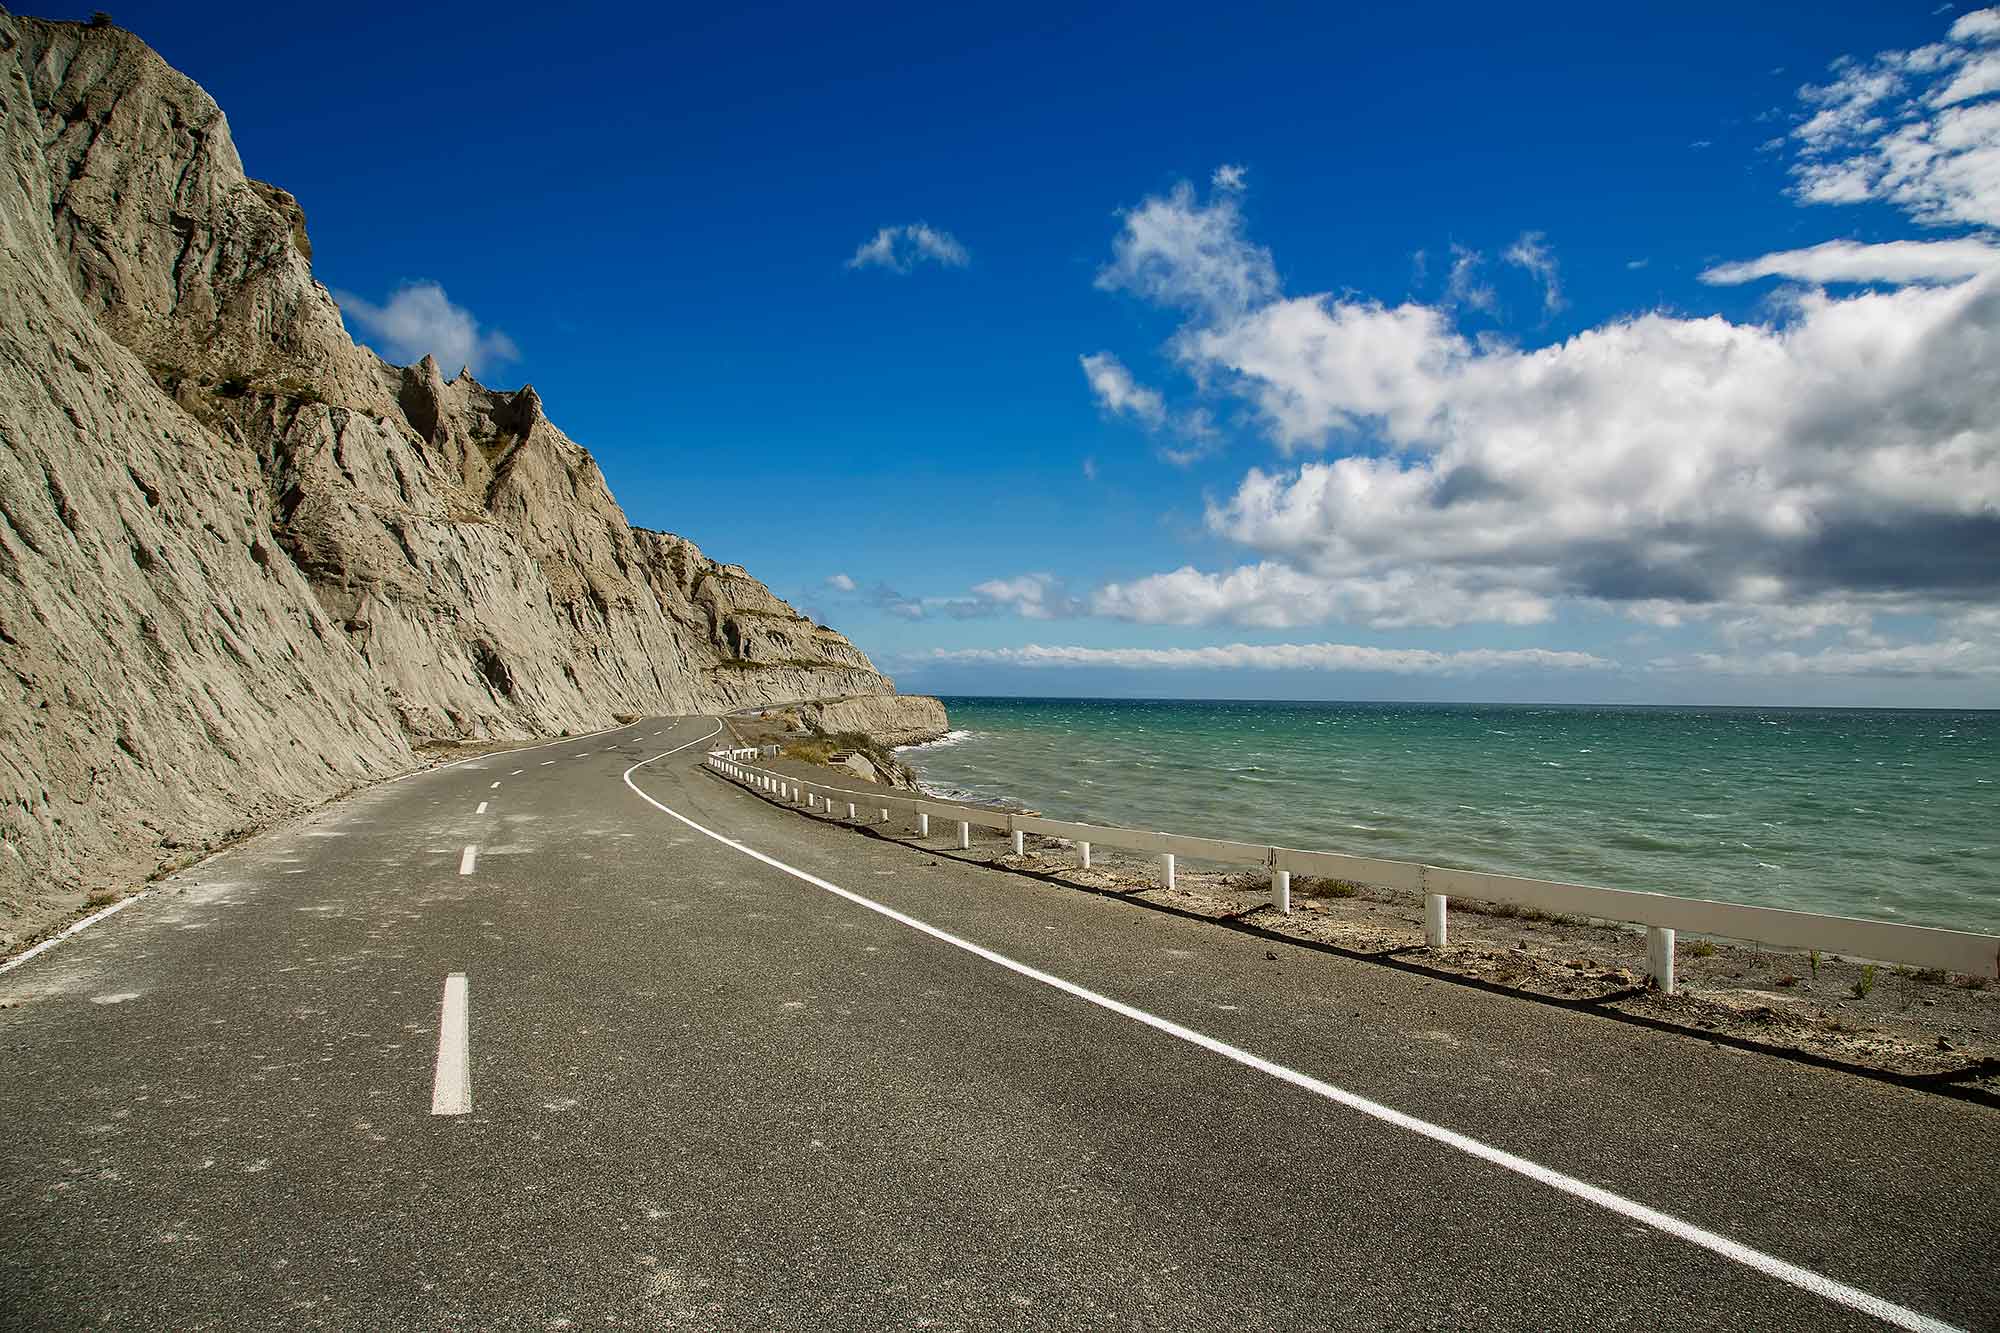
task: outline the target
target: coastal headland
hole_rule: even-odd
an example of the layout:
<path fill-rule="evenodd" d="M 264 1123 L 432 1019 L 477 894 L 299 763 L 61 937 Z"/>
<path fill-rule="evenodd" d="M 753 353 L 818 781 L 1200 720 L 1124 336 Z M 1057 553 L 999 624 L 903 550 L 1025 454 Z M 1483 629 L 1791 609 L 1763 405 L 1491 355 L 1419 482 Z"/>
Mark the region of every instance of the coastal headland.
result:
<path fill-rule="evenodd" d="M 17 949 L 73 916 L 274 820 L 415 767 L 440 747 L 593 732 L 630 716 L 798 701 L 903 740 L 944 728 L 936 701 L 901 696 L 854 643 L 779 599 L 745 567 L 712 559 L 687 539 L 630 525 L 591 455 L 552 423 L 535 388 L 489 389 L 459 367 L 390 365 L 349 337 L 331 294 L 314 277 L 305 212 L 287 191 L 246 175 L 221 107 L 137 37 L 107 22 L 67 23 L 0 15 L 0 88 L 9 158 L 0 178 L 0 219 L 10 240 L 0 282 L 0 662 L 13 684 L 0 703 L 0 953 Z"/>

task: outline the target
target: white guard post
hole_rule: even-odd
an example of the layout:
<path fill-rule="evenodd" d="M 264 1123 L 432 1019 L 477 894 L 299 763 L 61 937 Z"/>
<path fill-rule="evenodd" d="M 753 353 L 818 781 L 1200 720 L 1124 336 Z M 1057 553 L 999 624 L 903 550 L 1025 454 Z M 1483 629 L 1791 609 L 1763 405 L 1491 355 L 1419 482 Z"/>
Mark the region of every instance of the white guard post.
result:
<path fill-rule="evenodd" d="M 1676 933 L 1674 929 L 1648 926 L 1647 934 L 1648 975 L 1661 994 L 1670 995 L 1676 994 L 1675 961 Z"/>

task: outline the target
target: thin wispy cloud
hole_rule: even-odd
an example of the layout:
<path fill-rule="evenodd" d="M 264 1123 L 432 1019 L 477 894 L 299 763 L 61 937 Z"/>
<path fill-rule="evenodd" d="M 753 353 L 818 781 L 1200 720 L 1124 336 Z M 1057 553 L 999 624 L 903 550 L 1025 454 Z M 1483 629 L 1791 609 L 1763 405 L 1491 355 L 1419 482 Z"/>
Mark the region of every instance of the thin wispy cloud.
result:
<path fill-rule="evenodd" d="M 1557 262 L 1543 232 L 1529 231 L 1522 234 L 1503 254 L 1507 262 L 1526 271 L 1543 285 L 1543 308 L 1545 316 L 1552 316 L 1566 305 L 1561 292 Z"/>
<path fill-rule="evenodd" d="M 1033 620 L 1066 619 L 1086 613 L 1086 602 L 1069 594 L 1063 580 L 1049 573 L 1033 573 L 987 580 L 973 586 L 966 595 L 954 596 L 918 596 L 906 594 L 883 581 L 865 589 L 843 574 L 826 581 L 839 592 L 850 595 L 852 600 L 903 620 L 967 620 L 1009 616 Z"/>
<path fill-rule="evenodd" d="M 1223 439 L 1210 411 L 1200 407 L 1178 414 L 1170 412 L 1161 393 L 1138 382 L 1124 364 L 1112 353 L 1102 352 L 1079 357 L 1079 362 L 1093 395 L 1101 409 L 1111 415 L 1133 418 L 1151 432 L 1164 433 L 1170 438 L 1158 445 L 1158 457 L 1176 467 L 1186 467 L 1218 451 Z"/>
<path fill-rule="evenodd" d="M 1708 284 L 1739 284 L 1774 276 L 1817 284 L 1844 283 L 1950 283 L 2000 269 L 2000 246 L 1971 237 L 1937 241 L 1897 241 L 1869 244 L 1837 240 L 1802 249 L 1768 254 L 1755 259 L 1712 266 L 1699 276 Z"/>
<path fill-rule="evenodd" d="M 1899 679 L 1962 679 L 2000 676 L 2000 654 L 1993 640 L 1952 639 L 1936 642 L 1865 648 L 1831 647 L 1812 652 L 1781 650 L 1747 653 L 1701 653 L 1656 659 L 1649 664 L 1653 670 L 1692 671 L 1746 677 L 1830 676 Z"/>
<path fill-rule="evenodd" d="M 1114 415 L 1130 415 L 1148 426 L 1157 427 L 1165 424 L 1167 415 L 1164 399 L 1157 391 L 1139 384 L 1121 361 L 1108 351 L 1078 357 L 1091 391 L 1101 408 Z"/>
<path fill-rule="evenodd" d="M 1498 670 L 1605 670 L 1616 664 L 1588 653 L 1535 649 L 1509 650 L 1476 649 L 1447 652 L 1433 650 L 1385 648 L 1339 643 L 1269 644 L 1234 644 L 1187 648 L 1106 648 L 1032 644 L 1020 647 L 934 650 L 928 660 L 937 663 L 1000 665 L 1048 669 L 1111 668 L 1154 670 L 1303 670 L 1337 672 L 1383 672 L 1401 675 L 1457 675 Z"/>
<path fill-rule="evenodd" d="M 837 591 L 845 593 L 851 593 L 857 590 L 856 581 L 846 573 L 840 572 L 828 576 L 825 581 L 826 585 Z"/>
<path fill-rule="evenodd" d="M 1498 304 L 1495 290 L 1480 279 L 1479 272 L 1485 257 L 1479 252 L 1454 242 L 1450 247 L 1452 258 L 1444 299 L 1446 305 L 1478 310 L 1489 315 L 1497 312 Z"/>
<path fill-rule="evenodd" d="M 881 268 L 906 275 L 920 264 L 931 263 L 950 268 L 962 268 L 970 263 L 970 255 L 965 246 L 950 233 L 921 222 L 880 228 L 872 238 L 862 243 L 846 263 L 849 269 Z"/>
<path fill-rule="evenodd" d="M 1246 187 L 1247 167 L 1235 164 L 1224 164 L 1217 167 L 1212 176 L 1211 181 L 1215 189 L 1228 192 L 1242 192 Z"/>
<path fill-rule="evenodd" d="M 345 290 L 334 294 L 343 317 L 385 359 L 400 366 L 417 362 L 427 355 L 433 355 L 447 377 L 466 367 L 477 377 L 521 356 L 512 338 L 497 329 L 484 329 L 470 311 L 451 302 L 441 284 L 431 280 L 403 284 L 380 306 Z"/>

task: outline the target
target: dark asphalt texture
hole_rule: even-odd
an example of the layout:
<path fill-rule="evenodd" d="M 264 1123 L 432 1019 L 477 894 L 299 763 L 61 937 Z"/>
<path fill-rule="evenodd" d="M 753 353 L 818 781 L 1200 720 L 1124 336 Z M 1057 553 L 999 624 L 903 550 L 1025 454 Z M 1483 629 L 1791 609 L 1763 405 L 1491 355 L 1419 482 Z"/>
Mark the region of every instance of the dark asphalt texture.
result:
<path fill-rule="evenodd" d="M 695 832 L 638 798 L 621 779 L 630 765 L 709 732 L 713 720 L 685 718 L 483 759 L 376 788 L 230 850 L 0 980 L 0 1328 L 1072 1328 L 1862 1328 L 1873 1320 L 1757 1271 L 1089 1004 L 838 898 Z M 708 828 L 1009 957 L 1957 1326 L 2000 1328 L 2000 1111 L 1275 943 L 881 841 L 773 806 L 700 770 L 699 745 L 634 773 L 646 793 Z M 430 1114 L 441 990 L 449 972 L 469 975 L 472 1114 Z M 465 845 L 480 846 L 474 874 L 457 874 Z"/>

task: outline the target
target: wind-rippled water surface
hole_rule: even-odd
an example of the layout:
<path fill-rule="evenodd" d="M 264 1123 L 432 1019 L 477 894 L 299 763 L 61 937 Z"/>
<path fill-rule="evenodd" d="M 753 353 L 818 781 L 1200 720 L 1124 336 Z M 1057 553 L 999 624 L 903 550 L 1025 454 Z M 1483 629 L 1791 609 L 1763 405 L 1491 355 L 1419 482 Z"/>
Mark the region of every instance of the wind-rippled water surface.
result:
<path fill-rule="evenodd" d="M 1958 928 L 2000 932 L 2000 712 L 945 698 L 954 731 L 946 741 L 903 751 L 930 788 L 944 793 L 1015 802 L 1064 818 L 1428 862 L 1506 873 Z"/>

